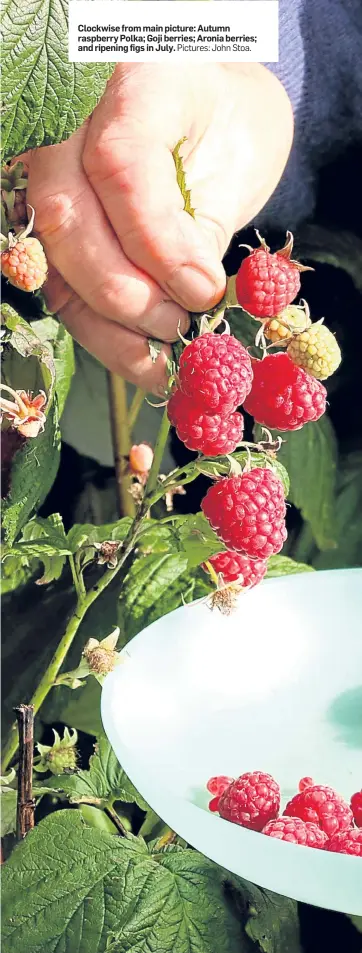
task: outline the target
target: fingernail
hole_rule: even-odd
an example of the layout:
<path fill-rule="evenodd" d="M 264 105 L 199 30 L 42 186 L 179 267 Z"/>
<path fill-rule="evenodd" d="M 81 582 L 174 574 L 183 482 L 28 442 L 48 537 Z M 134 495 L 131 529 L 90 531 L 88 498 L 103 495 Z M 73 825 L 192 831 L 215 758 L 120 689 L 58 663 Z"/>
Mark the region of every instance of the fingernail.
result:
<path fill-rule="evenodd" d="M 222 294 L 223 272 L 214 277 L 195 267 L 190 265 L 184 265 L 175 271 L 166 286 L 172 295 L 185 307 L 190 310 L 201 311 L 206 307 L 215 304 Z"/>
<path fill-rule="evenodd" d="M 182 334 L 186 334 L 190 323 L 188 315 L 181 306 L 170 300 L 163 300 L 150 311 L 144 321 L 139 325 L 139 329 L 144 333 L 160 339 L 161 341 L 171 342 L 177 339 L 179 330 Z"/>

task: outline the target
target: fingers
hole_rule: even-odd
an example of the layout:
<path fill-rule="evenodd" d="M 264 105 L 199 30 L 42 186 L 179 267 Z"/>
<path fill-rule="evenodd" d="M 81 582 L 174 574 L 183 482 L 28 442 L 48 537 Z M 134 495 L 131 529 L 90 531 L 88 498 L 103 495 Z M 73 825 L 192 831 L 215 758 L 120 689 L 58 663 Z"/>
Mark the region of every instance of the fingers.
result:
<path fill-rule="evenodd" d="M 137 332 L 171 341 L 177 337 L 178 325 L 184 334 L 189 324 L 185 311 L 166 294 L 153 279 L 140 270 L 127 259 L 99 201 L 88 181 L 83 169 L 81 157 L 86 131 L 85 127 L 65 142 L 58 146 L 37 150 L 30 154 L 28 201 L 36 210 L 36 230 L 43 242 L 48 259 L 62 276 L 64 280 L 93 311 L 113 321 L 119 322 Z"/>
<path fill-rule="evenodd" d="M 60 275 L 51 270 L 45 288 L 45 293 L 48 306 L 57 313 L 73 337 L 90 353 L 111 371 L 118 374 L 145 391 L 164 397 L 167 383 L 167 358 L 170 352 L 169 348 L 165 345 L 156 361 L 152 363 L 147 338 L 100 316 L 82 301 L 64 282 Z"/>
<path fill-rule="evenodd" d="M 185 128 L 184 106 L 185 98 L 179 70 L 151 70 L 144 64 L 135 70 L 122 66 L 91 119 L 83 156 L 84 167 L 127 257 L 141 269 L 147 272 L 176 300 L 186 308 L 200 311 L 215 304 L 221 298 L 225 285 L 225 275 L 220 260 L 220 253 L 210 235 L 183 208 L 184 202 L 177 182 L 172 151 Z"/>

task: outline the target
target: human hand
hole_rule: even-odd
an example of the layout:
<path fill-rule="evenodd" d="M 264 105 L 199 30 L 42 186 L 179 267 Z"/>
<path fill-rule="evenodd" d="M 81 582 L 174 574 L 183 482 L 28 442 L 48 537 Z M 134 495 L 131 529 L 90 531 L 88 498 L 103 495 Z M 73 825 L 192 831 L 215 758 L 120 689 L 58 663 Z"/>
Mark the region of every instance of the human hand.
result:
<path fill-rule="evenodd" d="M 93 116 L 63 144 L 35 150 L 29 154 L 28 202 L 36 209 L 36 231 L 44 245 L 50 267 L 45 291 L 49 308 L 56 311 L 73 336 L 108 368 L 148 391 L 162 393 L 166 380 L 167 343 L 154 365 L 150 359 L 147 336 L 170 342 L 188 328 L 187 310 L 207 311 L 223 296 L 225 276 L 221 261 L 234 232 L 254 218 L 271 195 L 283 171 L 292 141 L 291 107 L 283 87 L 268 70 L 257 64 L 220 64 L 178 67 L 142 64 L 118 65 Z M 183 200 L 177 184 L 172 150 L 184 135 L 183 162 L 196 213 L 195 220 L 183 209 Z"/>

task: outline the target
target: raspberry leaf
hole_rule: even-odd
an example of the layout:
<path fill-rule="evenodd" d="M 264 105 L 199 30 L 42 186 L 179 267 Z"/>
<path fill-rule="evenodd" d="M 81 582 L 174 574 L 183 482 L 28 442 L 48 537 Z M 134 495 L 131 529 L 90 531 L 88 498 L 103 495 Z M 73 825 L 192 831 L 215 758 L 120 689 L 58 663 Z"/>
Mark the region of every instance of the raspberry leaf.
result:
<path fill-rule="evenodd" d="M 70 387 L 75 368 L 74 350 L 73 339 L 64 326 L 58 322 L 55 318 L 48 317 L 31 323 L 31 327 L 42 342 L 46 343 L 54 361 L 55 373 L 55 389 L 57 394 L 59 418 L 61 417 Z"/>
<path fill-rule="evenodd" d="M 5 159 L 21 153 L 27 149 L 59 142 L 69 137 L 94 109 L 114 68 L 112 64 L 84 64 L 70 63 L 68 59 L 68 28 L 67 3 L 62 0 L 23 0 L 21 7 L 16 0 L 9 0 L 4 9 L 2 20 L 3 44 L 3 155 Z"/>
<path fill-rule="evenodd" d="M 45 787 L 50 789 L 54 788 L 68 796 L 71 803 L 78 803 L 82 802 L 100 805 L 106 802 L 118 800 L 128 803 L 136 803 L 141 810 L 147 811 L 149 807 L 127 776 L 120 765 L 106 737 L 102 733 L 98 739 L 95 750 L 95 754 L 90 757 L 89 770 L 81 770 L 74 774 L 52 778 L 44 782 Z"/>
<path fill-rule="evenodd" d="M 298 573 L 313 571 L 313 567 L 301 562 L 297 562 L 290 558 L 283 555 L 275 555 L 270 557 L 268 561 L 267 578 L 276 577 Z"/>
<path fill-rule="evenodd" d="M 127 641 L 142 628 L 146 626 L 156 603 L 161 599 L 169 588 L 187 569 L 188 565 L 187 556 L 182 553 L 161 553 L 141 557 L 135 560 L 124 580 L 120 600 L 119 624 L 122 632 L 127 634 Z"/>
<path fill-rule="evenodd" d="M 290 480 L 289 500 L 300 510 L 304 519 L 309 525 L 314 538 L 320 550 L 327 550 L 336 548 L 336 528 L 335 521 L 337 454 L 337 441 L 331 421 L 325 414 L 320 420 L 306 424 L 300 430 L 283 434 L 283 441 L 278 456 L 288 472 Z M 261 433 L 258 424 L 255 429 L 255 439 Z"/>
<path fill-rule="evenodd" d="M 132 837 L 121 838 L 88 826 L 78 810 L 55 812 L 41 822 L 15 850 L 4 868 L 3 897 L 3 953 L 59 953 L 60 949 L 85 953 L 147 953 L 151 936 L 153 948 L 161 953 L 239 953 L 241 948 L 240 924 L 224 898 L 225 872 L 195 851 L 181 848 L 155 852 L 149 851 L 143 840 Z"/>

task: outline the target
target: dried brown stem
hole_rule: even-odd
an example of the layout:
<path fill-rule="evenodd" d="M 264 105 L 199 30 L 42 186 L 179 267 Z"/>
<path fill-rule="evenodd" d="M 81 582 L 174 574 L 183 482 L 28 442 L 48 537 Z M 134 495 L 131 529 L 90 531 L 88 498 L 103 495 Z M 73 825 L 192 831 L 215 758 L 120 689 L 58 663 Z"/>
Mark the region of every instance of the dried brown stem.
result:
<path fill-rule="evenodd" d="M 18 724 L 19 748 L 18 788 L 17 807 L 17 821 L 16 834 L 18 840 L 22 840 L 26 835 L 34 826 L 34 822 L 35 802 L 32 795 L 33 752 L 34 742 L 34 709 L 32 705 L 27 705 L 23 704 L 15 709 Z"/>

